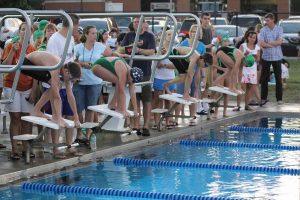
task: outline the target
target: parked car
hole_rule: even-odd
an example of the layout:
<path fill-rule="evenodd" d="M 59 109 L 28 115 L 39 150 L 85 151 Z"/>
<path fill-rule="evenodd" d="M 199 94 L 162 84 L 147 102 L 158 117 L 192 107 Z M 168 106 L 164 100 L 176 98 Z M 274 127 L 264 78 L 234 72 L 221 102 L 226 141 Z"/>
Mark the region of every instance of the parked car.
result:
<path fill-rule="evenodd" d="M 128 27 L 132 20 L 132 18 L 131 17 L 115 16 L 114 19 L 115 22 L 117 27 L 118 28 L 120 32 L 126 32 L 128 31 Z"/>
<path fill-rule="evenodd" d="M 236 25 L 240 26 L 245 32 L 249 27 L 254 27 L 258 24 L 263 24 L 263 21 L 261 16 L 252 14 L 248 14 L 246 15 L 236 15 L 232 17 L 230 24 L 232 25 Z"/>
<path fill-rule="evenodd" d="M 229 45 L 234 45 L 236 40 L 239 39 L 240 39 L 244 36 L 244 32 L 242 28 L 238 26 L 232 25 L 214 25 L 215 33 L 216 33 L 213 38 L 212 43 L 213 45 L 216 41 L 216 36 L 219 35 L 228 34 L 229 38 Z"/>
<path fill-rule="evenodd" d="M 8 39 L 12 37 L 13 37 L 14 33 L 18 30 L 20 25 L 23 22 L 20 19 L 16 18 L 6 18 L 2 21 L 0 32 L 0 41 L 2 41 L 4 42 Z"/>
<path fill-rule="evenodd" d="M 287 56 L 297 56 L 297 52 L 298 52 L 297 48 L 297 44 L 294 44 L 290 42 L 294 39 L 293 38 L 299 37 L 298 34 L 300 31 L 300 20 L 282 20 L 280 21 L 279 21 L 278 25 L 282 27 L 283 31 L 283 37 L 282 50 L 284 55 Z"/>
<path fill-rule="evenodd" d="M 106 29 L 104 30 L 110 31 L 111 27 L 112 27 L 112 23 L 110 19 L 108 18 L 83 18 L 82 20 L 81 18 L 79 23 L 81 27 L 85 28 L 87 26 L 91 25 L 95 26 L 98 31 L 102 30 Z"/>
<path fill-rule="evenodd" d="M 300 16 L 289 16 L 287 20 L 300 20 Z"/>
<path fill-rule="evenodd" d="M 228 25 L 228 20 L 226 18 L 222 17 L 211 17 L 210 22 L 212 25 Z"/>
<path fill-rule="evenodd" d="M 192 25 L 197 23 L 195 19 L 193 18 L 187 18 L 189 19 L 185 19 L 182 23 L 181 27 L 180 28 L 179 34 L 183 34 L 187 37 L 188 37 L 190 28 Z"/>

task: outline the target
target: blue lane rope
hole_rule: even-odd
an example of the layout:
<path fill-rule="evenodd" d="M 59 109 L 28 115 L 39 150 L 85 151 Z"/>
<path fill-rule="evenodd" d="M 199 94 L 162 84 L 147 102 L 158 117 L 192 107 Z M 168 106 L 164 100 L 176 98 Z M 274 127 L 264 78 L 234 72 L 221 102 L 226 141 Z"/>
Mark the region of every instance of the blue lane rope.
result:
<path fill-rule="evenodd" d="M 174 194 L 167 193 L 151 192 L 137 191 L 123 190 L 108 188 L 98 188 L 84 187 L 76 186 L 56 185 L 52 184 L 34 183 L 24 182 L 21 187 L 23 191 L 31 193 L 46 194 L 57 195 L 61 194 L 61 195 L 81 197 L 91 197 L 108 196 L 121 197 L 140 198 L 157 199 L 180 200 L 240 200 L 235 198 L 211 197 L 198 196 L 194 195 Z"/>
<path fill-rule="evenodd" d="M 171 161 L 149 160 L 143 160 L 127 158 L 114 158 L 112 162 L 116 165 L 126 166 L 141 167 L 169 167 L 180 168 L 201 169 L 213 169 L 218 170 L 239 171 L 261 172 L 264 173 L 274 173 L 299 176 L 300 174 L 300 169 L 286 168 L 264 167 L 256 166 L 258 167 L 252 166 L 243 166 L 233 165 L 215 164 L 203 163 L 187 162 Z"/>
<path fill-rule="evenodd" d="M 227 129 L 230 131 L 248 132 L 270 132 L 278 134 L 300 134 L 300 130 L 298 129 L 291 129 L 273 128 L 255 127 L 236 126 L 235 126 L 231 126 Z"/>
<path fill-rule="evenodd" d="M 268 149 L 283 150 L 288 150 L 293 151 L 300 150 L 300 146 L 291 146 L 281 145 L 265 144 L 247 143 L 235 143 L 227 142 L 209 141 L 200 141 L 186 140 L 182 140 L 178 143 L 181 145 L 190 146 L 194 146 L 198 147 L 202 146 L 209 147 L 228 147 L 247 148 Z"/>

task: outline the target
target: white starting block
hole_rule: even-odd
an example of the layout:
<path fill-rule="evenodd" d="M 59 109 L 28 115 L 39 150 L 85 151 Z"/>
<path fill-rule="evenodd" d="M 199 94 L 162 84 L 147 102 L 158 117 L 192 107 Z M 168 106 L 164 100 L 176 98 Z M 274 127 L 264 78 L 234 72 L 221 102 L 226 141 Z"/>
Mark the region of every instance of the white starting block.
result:
<path fill-rule="evenodd" d="M 159 114 L 164 113 L 168 111 L 168 109 L 158 108 L 154 108 L 156 109 L 152 109 L 151 112 L 154 113 L 158 113 Z"/>
<path fill-rule="evenodd" d="M 204 103 L 216 103 L 216 100 L 215 99 L 203 98 L 204 99 L 200 99 L 199 102 Z"/>
<path fill-rule="evenodd" d="M 225 94 L 232 96 L 237 96 L 241 94 L 236 93 L 231 91 L 226 87 L 212 86 L 214 87 L 209 87 L 209 90 Z"/>
<path fill-rule="evenodd" d="M 33 142 L 41 138 L 46 133 L 49 128 L 52 129 L 59 130 L 61 127 L 57 124 L 45 118 L 34 116 L 24 116 L 20 118 L 25 121 L 40 125 L 46 128 L 38 135 L 25 134 L 16 136 L 13 137 L 14 140 L 17 140 L 25 142 L 27 147 L 26 148 L 26 163 L 30 163 L 30 153 L 32 145 Z M 99 125 L 99 123 L 98 123 L 87 122 L 80 125 L 81 128 L 93 128 Z M 67 128 L 74 128 L 75 125 L 73 121 L 65 119 L 63 120 L 65 120 L 67 124 Z M 62 146 L 58 148 L 64 149 L 62 148 L 67 148 L 67 146 Z M 70 145 L 76 146 L 80 145 L 77 143 Z M 52 116 L 50 115 L 46 115 L 51 118 Z"/>
<path fill-rule="evenodd" d="M 88 109 L 96 112 L 101 113 L 106 115 L 106 117 L 99 126 L 100 126 L 100 129 L 109 130 L 107 131 L 124 132 L 128 132 L 129 130 L 128 128 L 124 128 L 124 124 L 125 120 L 124 115 L 120 113 L 115 111 L 108 108 L 108 104 L 101 104 L 103 105 L 89 106 Z M 133 111 L 127 110 L 127 111 L 129 114 L 129 116 L 134 116 L 134 112 Z"/>
<path fill-rule="evenodd" d="M 161 117 L 158 123 L 158 130 L 161 131 L 162 129 L 162 125 L 165 118 L 171 117 L 190 118 L 191 118 L 191 116 L 183 115 L 174 115 L 172 114 L 175 110 L 177 106 L 181 104 L 186 105 L 191 105 L 200 102 L 200 100 L 193 101 L 189 101 L 182 98 L 183 95 L 177 93 L 174 93 L 170 94 L 164 94 L 159 96 L 159 98 L 166 100 L 168 100 L 174 102 L 174 104 L 168 109 L 156 109 L 152 110 L 153 113 L 157 113 L 161 114 Z"/>
<path fill-rule="evenodd" d="M 164 94 L 159 96 L 159 98 L 166 100 L 172 101 L 180 104 L 189 105 L 199 102 L 199 100 L 195 101 L 191 101 L 183 99 L 181 94 L 175 93 L 171 93 L 173 94 Z"/>
<path fill-rule="evenodd" d="M 107 116 L 101 124 L 100 127 L 101 129 L 116 132 L 130 132 L 129 128 L 124 128 L 124 126 L 125 120 L 123 115 L 122 117 L 122 114 L 115 112 L 107 108 L 107 109 L 100 107 L 98 107 L 102 109 L 93 110 L 101 113 L 108 115 Z M 104 82 L 103 89 L 104 92 L 109 94 L 109 98 L 108 102 L 110 102 L 114 94 L 115 90 L 115 89 L 110 82 Z M 141 93 L 142 87 L 146 85 L 152 84 L 153 83 L 151 81 L 136 83 L 135 88 L 136 93 Z M 127 108 L 128 108 L 130 100 L 130 96 L 128 87 L 127 86 L 125 91 L 126 95 L 126 99 L 124 99 L 126 107 Z M 104 110 L 106 110 L 106 113 L 104 113 Z M 129 114 L 132 115 L 133 117 L 133 114 Z M 102 110 L 101 112 L 99 111 Z M 128 111 L 131 112 L 133 111 Z"/>
<path fill-rule="evenodd" d="M 123 115 L 120 113 L 115 111 L 108 108 L 108 104 L 100 104 L 102 105 L 90 106 L 89 105 L 88 109 L 93 111 L 107 115 L 121 119 L 124 119 L 124 115 Z M 126 111 L 128 112 L 130 116 L 134 116 L 134 112 L 129 110 Z"/>

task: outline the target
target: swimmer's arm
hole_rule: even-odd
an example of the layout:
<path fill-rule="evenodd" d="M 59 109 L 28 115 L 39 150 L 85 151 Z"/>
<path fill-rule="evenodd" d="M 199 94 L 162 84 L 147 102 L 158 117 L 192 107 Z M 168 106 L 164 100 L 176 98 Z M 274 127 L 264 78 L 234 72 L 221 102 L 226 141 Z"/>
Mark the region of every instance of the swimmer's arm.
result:
<path fill-rule="evenodd" d="M 201 81 L 200 76 L 200 69 L 202 68 L 198 67 L 196 68 L 195 77 L 195 88 L 194 97 L 197 98 L 198 98 L 198 94 L 199 95 L 198 93 L 200 84 L 200 79 Z"/>
<path fill-rule="evenodd" d="M 73 93 L 72 90 L 71 82 L 68 80 L 69 81 L 65 81 L 66 90 L 68 102 L 72 111 L 73 112 L 75 125 L 76 127 L 80 125 L 77 109 L 76 104 L 75 98 Z"/>

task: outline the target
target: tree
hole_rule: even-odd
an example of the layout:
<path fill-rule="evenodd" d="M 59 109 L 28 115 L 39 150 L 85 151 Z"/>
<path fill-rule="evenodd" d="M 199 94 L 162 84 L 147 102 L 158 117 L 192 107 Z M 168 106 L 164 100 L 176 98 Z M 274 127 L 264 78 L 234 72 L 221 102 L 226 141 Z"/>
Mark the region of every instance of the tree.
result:
<path fill-rule="evenodd" d="M 39 0 L 14 0 L 6 1 L 2 0 L 4 1 L 0 1 L 0 7 L 3 8 L 17 8 L 25 10 L 36 9 L 40 9 L 41 5 L 43 1 Z"/>

